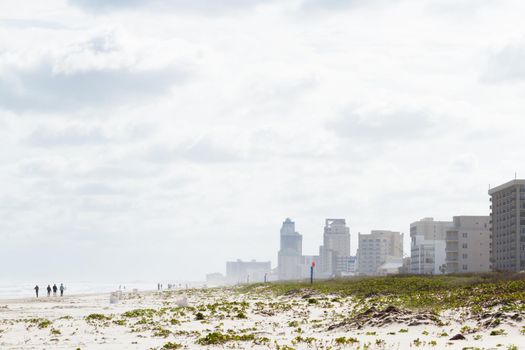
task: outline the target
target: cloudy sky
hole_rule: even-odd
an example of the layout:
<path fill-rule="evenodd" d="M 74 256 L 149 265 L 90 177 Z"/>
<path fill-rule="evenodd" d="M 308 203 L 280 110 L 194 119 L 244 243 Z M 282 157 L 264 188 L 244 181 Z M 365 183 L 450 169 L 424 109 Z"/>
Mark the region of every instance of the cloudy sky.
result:
<path fill-rule="evenodd" d="M 60 280 L 89 279 L 203 279 L 206 272 L 225 271 L 224 261 L 238 258 L 276 261 L 279 228 L 284 217 L 291 216 L 304 237 L 304 253 L 317 253 L 325 217 L 346 217 L 352 233 L 352 252 L 357 248 L 357 233 L 381 228 L 408 232 L 410 222 L 429 216 L 444 220 L 456 215 L 488 215 L 488 187 L 525 175 L 524 149 L 525 109 L 525 2 L 518 0 L 24 0 L 1 0 L 0 7 L 0 258 L 3 279 L 55 278 Z"/>

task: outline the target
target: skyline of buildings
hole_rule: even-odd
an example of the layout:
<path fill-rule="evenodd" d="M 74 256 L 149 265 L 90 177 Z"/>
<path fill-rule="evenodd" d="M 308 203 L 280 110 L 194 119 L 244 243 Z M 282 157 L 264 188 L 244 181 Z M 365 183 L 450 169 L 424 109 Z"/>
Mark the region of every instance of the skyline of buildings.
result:
<path fill-rule="evenodd" d="M 283 221 L 280 231 L 280 243 L 277 268 L 271 269 L 271 262 L 244 262 L 240 260 L 227 263 L 226 283 L 238 283 L 262 281 L 306 279 L 310 274 L 310 268 L 315 261 L 315 278 L 322 278 L 358 275 L 382 275 L 400 273 L 425 274 L 466 273 L 496 271 L 518 271 L 525 270 L 525 180 L 516 179 L 488 190 L 490 201 L 490 215 L 454 215 L 451 221 L 438 221 L 430 216 L 410 223 L 410 246 L 408 251 L 404 250 L 403 233 L 389 230 L 373 230 L 368 234 L 358 233 L 358 248 L 355 256 L 350 255 L 351 234 L 345 218 L 326 218 L 323 230 L 323 240 L 318 255 L 303 255 L 303 236 L 296 231 L 295 222 L 288 218 Z M 217 273 L 209 275 L 211 280 L 219 280 Z"/>

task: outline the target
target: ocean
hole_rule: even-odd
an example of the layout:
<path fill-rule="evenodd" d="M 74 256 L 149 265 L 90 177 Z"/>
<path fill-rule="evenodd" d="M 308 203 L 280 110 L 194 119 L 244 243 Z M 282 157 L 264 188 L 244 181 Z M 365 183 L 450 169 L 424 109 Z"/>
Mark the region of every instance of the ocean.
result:
<path fill-rule="evenodd" d="M 97 293 L 107 293 L 118 290 L 120 286 L 124 291 L 129 291 L 136 289 L 139 291 L 148 291 L 157 290 L 157 282 L 140 281 L 130 282 L 109 283 L 91 282 L 78 282 L 58 281 L 56 282 L 47 282 L 42 283 L 28 282 L 0 282 L 0 300 L 5 299 L 12 299 L 32 297 L 35 296 L 34 288 L 37 284 L 40 288 L 39 296 L 45 296 L 47 292 L 45 289 L 49 283 L 52 287 L 54 283 L 59 287 L 62 282 L 66 288 L 64 295 L 88 294 Z M 168 283 L 174 284 L 176 288 L 181 288 L 202 286 L 202 283 L 188 282 L 162 282 L 164 290 L 168 288 Z"/>

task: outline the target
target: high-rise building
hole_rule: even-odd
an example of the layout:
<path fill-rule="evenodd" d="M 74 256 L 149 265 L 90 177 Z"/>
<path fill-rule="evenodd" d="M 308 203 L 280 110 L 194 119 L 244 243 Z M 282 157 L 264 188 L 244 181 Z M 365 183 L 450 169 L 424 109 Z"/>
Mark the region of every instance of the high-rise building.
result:
<path fill-rule="evenodd" d="M 453 226 L 446 231 L 446 273 L 486 272 L 490 270 L 490 216 L 455 216 L 453 219 Z"/>
<path fill-rule="evenodd" d="M 525 270 L 525 180 L 520 180 L 516 179 L 494 188 L 490 189 L 488 193 L 491 197 L 491 202 L 492 260 L 492 269 L 496 271 L 520 271 Z"/>
<path fill-rule="evenodd" d="M 278 253 L 278 270 L 279 280 L 290 280 L 302 278 L 303 273 L 302 248 L 302 235 L 295 231 L 295 223 L 288 217 L 283 223 L 280 232 L 280 249 Z"/>
<path fill-rule="evenodd" d="M 454 224 L 449 221 L 436 221 L 432 218 L 425 218 L 410 225 L 411 249 L 411 267 L 410 272 L 414 274 L 441 274 L 445 272 L 446 268 L 446 231 Z"/>
<path fill-rule="evenodd" d="M 403 234 L 398 232 L 379 230 L 375 230 L 368 234 L 359 234 L 358 256 L 359 266 L 358 270 L 360 274 L 369 275 L 376 275 L 382 273 L 378 270 L 385 262 L 399 261 L 401 267 L 403 256 Z"/>
<path fill-rule="evenodd" d="M 342 257 L 350 257 L 350 234 L 349 229 L 346 225 L 346 219 L 326 219 L 325 223 L 323 239 L 323 244 L 320 248 L 320 269 L 323 275 L 338 275 L 344 272 L 339 269 L 337 265 L 342 266 Z"/>

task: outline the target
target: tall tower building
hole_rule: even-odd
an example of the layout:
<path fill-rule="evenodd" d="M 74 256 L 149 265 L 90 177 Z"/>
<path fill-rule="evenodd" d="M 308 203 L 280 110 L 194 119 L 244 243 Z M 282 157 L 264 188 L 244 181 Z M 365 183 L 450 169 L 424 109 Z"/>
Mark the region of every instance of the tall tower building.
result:
<path fill-rule="evenodd" d="M 345 219 L 326 219 L 325 223 L 323 239 L 323 244 L 320 248 L 320 256 L 321 264 L 320 268 L 322 273 L 334 275 L 340 274 L 350 256 L 350 232 Z"/>
<path fill-rule="evenodd" d="M 278 253 L 278 272 L 280 280 L 292 280 L 301 278 L 302 274 L 302 235 L 295 231 L 295 223 L 288 217 L 283 223 L 280 232 L 280 249 Z"/>
<path fill-rule="evenodd" d="M 491 219 L 492 245 L 491 249 L 492 265 L 492 269 L 496 271 L 520 271 L 525 270 L 525 180 L 520 180 L 516 179 L 494 188 L 490 189 L 488 193 L 491 197 Z"/>

